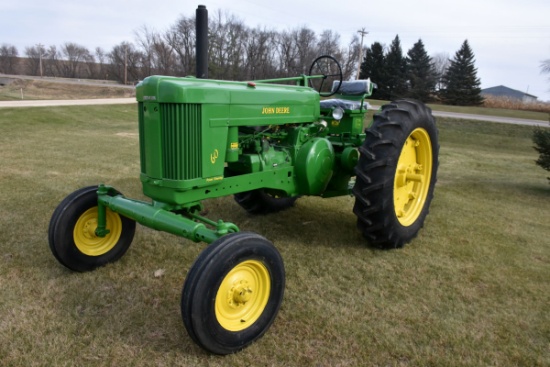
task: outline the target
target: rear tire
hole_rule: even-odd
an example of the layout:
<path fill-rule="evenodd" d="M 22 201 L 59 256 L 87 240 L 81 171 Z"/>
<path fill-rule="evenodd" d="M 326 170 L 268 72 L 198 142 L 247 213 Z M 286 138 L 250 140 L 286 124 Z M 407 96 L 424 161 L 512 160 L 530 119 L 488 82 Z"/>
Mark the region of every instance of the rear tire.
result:
<path fill-rule="evenodd" d="M 183 322 L 190 336 L 199 346 L 212 353 L 224 355 L 232 353 L 242 349 L 261 337 L 273 323 L 283 299 L 285 282 L 285 273 L 282 259 L 276 248 L 265 238 L 254 233 L 240 232 L 224 236 L 213 242 L 201 253 L 192 266 L 184 283 L 181 302 L 181 309 Z"/>
<path fill-rule="evenodd" d="M 249 213 L 257 215 L 257 214 L 261 215 L 279 212 L 280 211 L 285 210 L 293 206 L 298 197 L 275 197 L 267 193 L 263 189 L 254 190 L 240 193 L 234 195 L 235 201 Z"/>
<path fill-rule="evenodd" d="M 353 210 L 358 219 L 357 227 L 372 245 L 382 248 L 398 248 L 403 246 L 415 237 L 424 224 L 434 192 L 438 162 L 438 132 L 430 109 L 420 102 L 409 100 L 399 100 L 384 106 L 381 112 L 375 115 L 372 127 L 366 130 L 367 136 L 360 150 L 360 156 L 356 169 L 356 182 L 352 192 L 356 198 Z"/>

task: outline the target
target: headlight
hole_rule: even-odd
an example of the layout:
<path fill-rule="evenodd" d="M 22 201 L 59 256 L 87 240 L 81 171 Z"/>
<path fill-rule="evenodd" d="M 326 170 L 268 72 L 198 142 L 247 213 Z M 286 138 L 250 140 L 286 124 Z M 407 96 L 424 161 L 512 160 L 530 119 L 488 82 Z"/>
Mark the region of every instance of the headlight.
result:
<path fill-rule="evenodd" d="M 332 113 L 332 117 L 336 120 L 341 120 L 344 114 L 344 110 L 340 107 L 337 107 L 333 109 Z"/>

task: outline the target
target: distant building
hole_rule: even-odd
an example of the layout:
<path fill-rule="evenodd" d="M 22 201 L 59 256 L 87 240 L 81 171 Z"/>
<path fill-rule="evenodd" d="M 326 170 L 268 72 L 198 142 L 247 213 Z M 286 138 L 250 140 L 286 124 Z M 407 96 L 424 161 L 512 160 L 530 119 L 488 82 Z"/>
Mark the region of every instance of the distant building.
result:
<path fill-rule="evenodd" d="M 483 96 L 504 97 L 524 101 L 522 102 L 528 103 L 537 102 L 537 97 L 521 91 L 512 89 L 502 85 L 493 87 L 490 88 L 482 89 L 481 94 Z"/>

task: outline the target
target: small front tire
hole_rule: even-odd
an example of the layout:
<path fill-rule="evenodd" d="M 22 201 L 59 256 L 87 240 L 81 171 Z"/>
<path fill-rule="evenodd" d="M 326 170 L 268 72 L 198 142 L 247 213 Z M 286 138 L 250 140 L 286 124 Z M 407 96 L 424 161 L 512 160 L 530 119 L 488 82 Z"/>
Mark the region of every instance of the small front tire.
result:
<path fill-rule="evenodd" d="M 199 346 L 212 353 L 223 355 L 233 353 L 244 348 L 262 336 L 272 324 L 278 312 L 284 295 L 285 277 L 283 261 L 277 249 L 265 238 L 254 233 L 240 232 L 224 236 L 213 242 L 201 253 L 192 266 L 185 281 L 182 293 L 181 308 L 183 322 L 190 336 Z"/>
<path fill-rule="evenodd" d="M 135 231 L 136 222 L 106 208 L 107 229 L 111 232 L 103 237 L 97 236 L 95 232 L 97 225 L 97 194 L 98 186 L 90 186 L 78 190 L 67 196 L 54 211 L 49 224 L 48 237 L 50 249 L 55 258 L 64 266 L 75 271 L 89 271 L 119 259 L 126 253 L 133 239 Z"/>

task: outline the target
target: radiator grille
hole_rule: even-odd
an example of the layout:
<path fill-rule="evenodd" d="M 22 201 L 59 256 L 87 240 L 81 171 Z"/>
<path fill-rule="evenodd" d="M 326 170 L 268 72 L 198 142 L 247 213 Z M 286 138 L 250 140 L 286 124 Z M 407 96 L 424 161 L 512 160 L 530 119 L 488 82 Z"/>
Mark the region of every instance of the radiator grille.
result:
<path fill-rule="evenodd" d="M 161 122 L 161 135 L 163 170 L 163 176 L 167 179 L 180 180 L 193 179 L 202 177 L 201 132 L 201 104 L 160 104 Z"/>

